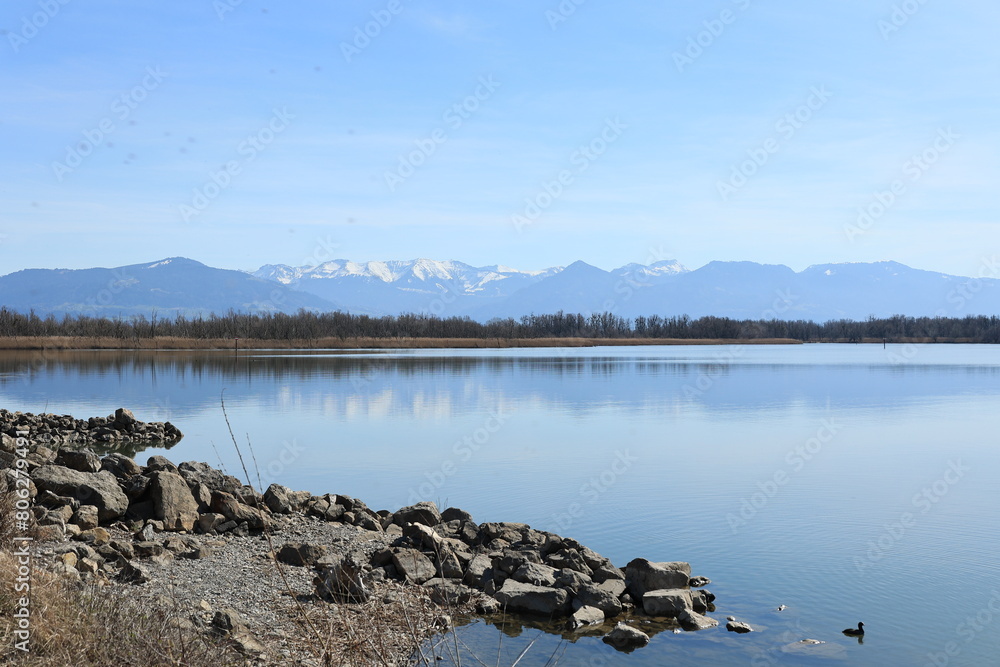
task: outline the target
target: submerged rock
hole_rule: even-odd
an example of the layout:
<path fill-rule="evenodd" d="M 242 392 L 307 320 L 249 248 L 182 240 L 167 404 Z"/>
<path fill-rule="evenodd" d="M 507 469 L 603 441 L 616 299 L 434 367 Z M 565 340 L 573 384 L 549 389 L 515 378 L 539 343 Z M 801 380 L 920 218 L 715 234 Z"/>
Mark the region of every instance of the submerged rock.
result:
<path fill-rule="evenodd" d="M 616 627 L 601 640 L 620 651 L 628 653 L 649 643 L 649 636 L 635 628 L 620 622 L 615 626 Z"/>

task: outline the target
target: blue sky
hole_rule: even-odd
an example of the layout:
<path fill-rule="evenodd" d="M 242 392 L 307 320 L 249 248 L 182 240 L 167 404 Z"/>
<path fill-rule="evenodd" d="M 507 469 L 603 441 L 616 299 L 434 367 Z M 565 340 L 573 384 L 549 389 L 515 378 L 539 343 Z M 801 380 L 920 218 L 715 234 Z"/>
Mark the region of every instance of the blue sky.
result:
<path fill-rule="evenodd" d="M 8 0 L 0 11 L 0 274 L 26 268 L 114 266 L 182 255 L 219 267 L 253 269 L 265 263 L 303 264 L 340 257 L 364 261 L 424 257 L 536 269 L 583 260 L 603 268 L 675 258 L 693 269 L 715 259 L 787 264 L 797 270 L 816 263 L 892 259 L 920 268 L 974 276 L 1000 249 L 997 229 L 1000 135 L 997 125 L 1000 5 L 982 2 L 847 0 L 818 3 L 747 0 L 605 3 L 594 0 L 417 3 L 409 0 L 271 3 L 249 0 L 183 2 Z"/>

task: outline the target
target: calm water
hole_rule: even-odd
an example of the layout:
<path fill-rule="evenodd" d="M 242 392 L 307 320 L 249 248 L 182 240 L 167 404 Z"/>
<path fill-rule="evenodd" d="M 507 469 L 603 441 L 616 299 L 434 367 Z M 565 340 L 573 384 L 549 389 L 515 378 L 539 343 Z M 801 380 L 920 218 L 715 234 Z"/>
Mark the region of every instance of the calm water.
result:
<path fill-rule="evenodd" d="M 517 521 L 577 538 L 622 565 L 632 558 L 691 561 L 695 573 L 711 577 L 720 619 L 732 614 L 761 630 L 741 637 L 720 629 L 699 633 L 660 633 L 646 648 L 625 656 L 589 637 L 559 647 L 559 637 L 543 636 L 521 664 L 542 665 L 554 649 L 564 650 L 563 665 L 753 664 L 950 665 L 1000 664 L 1000 502 L 1000 346 L 811 345 L 767 347 L 689 347 L 474 351 L 424 351 L 350 355 L 258 353 L 250 357 L 200 353 L 0 354 L 0 405 L 9 409 L 91 416 L 130 406 L 141 420 L 173 420 L 187 435 L 174 449 L 142 452 L 223 465 L 235 475 L 239 466 L 221 413 L 222 395 L 241 445 L 251 440 L 265 486 L 274 480 L 298 489 L 358 495 L 372 507 L 394 509 L 424 498 L 470 510 L 478 521 Z M 459 631 L 466 642 L 496 652 L 498 631 L 480 622 Z M 829 642 L 816 655 L 786 654 L 779 647 L 807 636 Z M 504 640 L 504 650 L 514 656 L 538 631 L 526 629 L 519 638 Z M 838 631 L 861 620 L 869 631 L 862 645 Z"/>

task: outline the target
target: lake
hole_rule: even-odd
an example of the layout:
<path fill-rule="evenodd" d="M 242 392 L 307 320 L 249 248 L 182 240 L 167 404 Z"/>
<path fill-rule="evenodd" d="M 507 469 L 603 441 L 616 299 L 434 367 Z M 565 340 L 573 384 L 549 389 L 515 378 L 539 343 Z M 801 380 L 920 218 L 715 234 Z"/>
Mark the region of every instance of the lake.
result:
<path fill-rule="evenodd" d="M 147 449 L 137 459 L 160 453 L 175 462 L 199 459 L 243 477 L 222 413 L 222 399 L 241 447 L 251 442 L 263 488 L 275 480 L 292 488 L 357 496 L 374 509 L 393 509 L 424 499 L 469 510 L 477 521 L 519 521 L 577 539 L 622 566 L 634 557 L 691 561 L 694 574 L 711 577 L 720 621 L 732 614 L 760 631 L 739 637 L 720 628 L 698 633 L 660 633 L 644 648 L 625 656 L 591 637 L 563 644 L 554 635 L 541 635 L 521 665 L 543 665 L 554 650 L 563 651 L 563 665 L 745 664 L 980 665 L 1000 661 L 1000 484 L 1000 345 L 835 345 L 697 346 L 476 350 L 421 350 L 358 354 L 261 352 L 245 354 L 193 352 L 0 352 L 0 407 L 90 417 L 128 406 L 142 421 L 174 421 L 186 437 L 170 450 Z M 466 642 L 495 657 L 499 631 L 481 621 L 458 631 Z M 780 647 L 808 636 L 828 642 L 814 654 L 785 653 Z M 538 632 L 526 628 L 519 638 L 504 638 L 503 651 L 515 656 Z M 839 631 L 860 621 L 867 627 L 863 645 Z"/>

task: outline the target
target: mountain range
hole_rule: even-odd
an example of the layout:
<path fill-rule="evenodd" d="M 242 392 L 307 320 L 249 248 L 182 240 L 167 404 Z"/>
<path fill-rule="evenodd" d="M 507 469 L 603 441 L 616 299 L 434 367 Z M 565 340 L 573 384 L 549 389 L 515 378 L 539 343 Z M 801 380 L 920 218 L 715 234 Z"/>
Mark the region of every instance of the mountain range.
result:
<path fill-rule="evenodd" d="M 646 265 L 630 264 L 608 272 L 580 261 L 539 271 L 522 271 L 500 265 L 477 267 L 455 261 L 418 260 L 373 262 L 335 260 L 308 266 L 266 265 L 252 272 L 213 268 L 187 258 L 168 258 L 154 262 L 112 268 L 23 270 L 0 277 L 0 307 L 43 315 L 85 314 L 96 316 L 204 315 L 229 311 L 252 312 L 342 311 L 374 315 L 410 313 L 469 317 L 478 321 L 560 311 L 586 314 L 608 311 L 626 317 L 687 315 L 693 318 L 710 315 L 743 319 L 863 319 L 896 315 L 957 317 L 1000 313 L 1000 280 L 989 278 L 974 279 L 911 268 L 896 262 L 822 264 L 797 272 L 784 265 L 716 261 L 691 271 L 673 259 Z"/>

